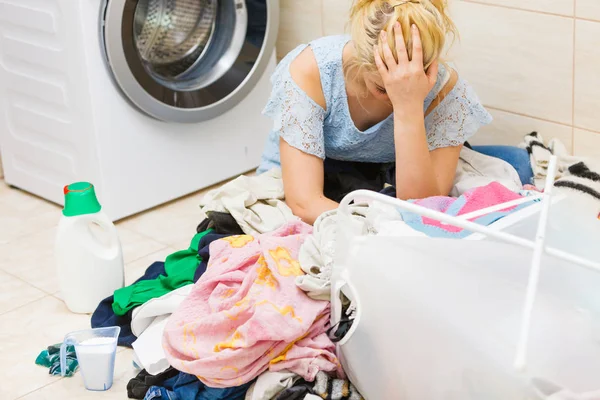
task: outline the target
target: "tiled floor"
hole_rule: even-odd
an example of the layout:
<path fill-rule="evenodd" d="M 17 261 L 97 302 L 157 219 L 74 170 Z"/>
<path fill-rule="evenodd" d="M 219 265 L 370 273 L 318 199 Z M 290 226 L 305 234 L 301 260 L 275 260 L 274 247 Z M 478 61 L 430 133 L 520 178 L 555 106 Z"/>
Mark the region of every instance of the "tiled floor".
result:
<path fill-rule="evenodd" d="M 56 276 L 53 250 L 56 227 L 61 215 L 61 208 L 24 192 L 9 188 L 0 178 L 0 400 L 22 399 L 127 399 L 126 384 L 135 374 L 132 364 L 131 350 L 120 348 L 116 360 L 114 387 L 106 392 L 89 392 L 85 390 L 80 373 L 65 379 L 50 376 L 47 369 L 34 365 L 35 357 L 48 345 L 61 342 L 65 333 L 90 326 L 90 316 L 70 313 L 61 300 Z M 197 224 L 202 218 L 198 205 L 201 192 L 121 222 L 117 226 L 123 247 L 125 262 L 126 283 L 133 283 L 153 261 L 162 260 L 170 253 L 187 247 Z"/>

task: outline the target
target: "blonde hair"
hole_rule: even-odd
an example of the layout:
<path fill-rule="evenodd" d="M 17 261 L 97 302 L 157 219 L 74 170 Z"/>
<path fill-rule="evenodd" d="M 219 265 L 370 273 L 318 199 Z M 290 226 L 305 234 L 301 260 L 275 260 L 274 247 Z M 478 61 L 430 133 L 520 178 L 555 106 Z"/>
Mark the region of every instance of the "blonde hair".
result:
<path fill-rule="evenodd" d="M 374 45 L 379 43 L 381 30 L 388 32 L 387 39 L 390 47 L 397 60 L 393 27 L 396 21 L 400 23 L 409 57 L 412 60 L 412 36 L 410 28 L 413 23 L 419 28 L 422 43 L 424 68 L 427 69 L 435 60 L 440 58 L 445 45 L 447 36 L 457 37 L 456 27 L 448 15 L 446 0 L 355 0 L 350 13 L 350 29 L 355 53 L 353 58 L 345 63 L 344 70 L 347 77 L 351 71 L 355 73 L 354 77 L 377 70 L 374 58 Z"/>

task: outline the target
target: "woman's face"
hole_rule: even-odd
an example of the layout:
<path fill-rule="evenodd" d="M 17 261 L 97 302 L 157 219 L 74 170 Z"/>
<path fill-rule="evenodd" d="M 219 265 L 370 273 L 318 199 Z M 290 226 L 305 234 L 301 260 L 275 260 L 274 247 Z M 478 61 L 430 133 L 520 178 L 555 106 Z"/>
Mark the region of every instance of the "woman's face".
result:
<path fill-rule="evenodd" d="M 369 93 L 376 99 L 383 102 L 389 102 L 389 98 L 386 92 L 385 87 L 381 78 L 380 73 L 375 72 L 365 74 L 364 79 L 365 85 Z"/>

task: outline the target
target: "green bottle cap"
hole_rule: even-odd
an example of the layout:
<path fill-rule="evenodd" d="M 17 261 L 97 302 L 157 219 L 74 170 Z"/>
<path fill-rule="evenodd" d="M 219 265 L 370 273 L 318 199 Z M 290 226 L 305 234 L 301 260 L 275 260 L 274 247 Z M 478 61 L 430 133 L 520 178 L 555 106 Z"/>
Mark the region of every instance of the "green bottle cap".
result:
<path fill-rule="evenodd" d="M 63 210 L 63 215 L 68 217 L 96 213 L 100 211 L 101 207 L 96 196 L 94 187 L 91 183 L 85 182 L 77 182 L 64 187 L 65 203 Z"/>

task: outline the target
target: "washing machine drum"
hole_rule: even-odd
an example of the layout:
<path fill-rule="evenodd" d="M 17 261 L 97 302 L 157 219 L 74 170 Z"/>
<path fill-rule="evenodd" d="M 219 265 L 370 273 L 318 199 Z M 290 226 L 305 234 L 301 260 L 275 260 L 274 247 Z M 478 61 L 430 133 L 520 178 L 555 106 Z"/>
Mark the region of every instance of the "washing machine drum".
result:
<path fill-rule="evenodd" d="M 107 0 L 102 25 L 102 37 L 108 66 L 122 92 L 140 110 L 158 119 L 174 122 L 200 122 L 217 116 L 231 108 L 249 93 L 263 73 L 273 52 L 278 24 L 278 0 Z"/>

